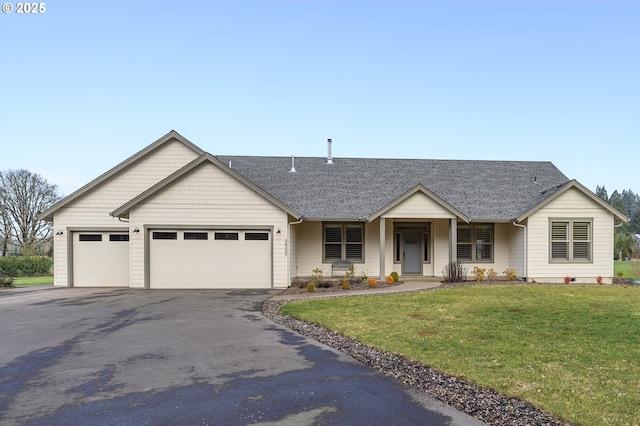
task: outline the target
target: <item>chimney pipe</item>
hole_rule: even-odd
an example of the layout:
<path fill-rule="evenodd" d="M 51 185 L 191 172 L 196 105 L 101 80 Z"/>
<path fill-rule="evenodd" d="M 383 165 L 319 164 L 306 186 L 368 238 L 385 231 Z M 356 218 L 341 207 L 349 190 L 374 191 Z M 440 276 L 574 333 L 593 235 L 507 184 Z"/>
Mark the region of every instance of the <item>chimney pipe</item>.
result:
<path fill-rule="evenodd" d="M 327 139 L 328 149 L 328 158 L 327 156 L 326 164 L 333 164 L 332 151 L 332 139 Z"/>
<path fill-rule="evenodd" d="M 291 158 L 291 170 L 290 168 L 289 173 L 296 173 L 296 170 L 294 164 L 294 155 L 292 155 Z"/>

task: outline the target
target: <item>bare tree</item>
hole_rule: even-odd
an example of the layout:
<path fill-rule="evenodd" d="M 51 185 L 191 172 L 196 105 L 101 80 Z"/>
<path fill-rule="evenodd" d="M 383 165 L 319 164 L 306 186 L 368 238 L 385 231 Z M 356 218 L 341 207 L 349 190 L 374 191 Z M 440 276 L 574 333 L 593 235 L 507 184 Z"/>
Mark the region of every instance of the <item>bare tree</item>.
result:
<path fill-rule="evenodd" d="M 7 240 L 12 240 L 22 248 L 23 255 L 33 255 L 51 238 L 52 224 L 37 219 L 38 215 L 50 207 L 60 199 L 56 185 L 48 183 L 41 175 L 32 173 L 24 169 L 0 172 L 0 215 L 2 219 L 3 245 L 3 256 L 6 251 Z"/>

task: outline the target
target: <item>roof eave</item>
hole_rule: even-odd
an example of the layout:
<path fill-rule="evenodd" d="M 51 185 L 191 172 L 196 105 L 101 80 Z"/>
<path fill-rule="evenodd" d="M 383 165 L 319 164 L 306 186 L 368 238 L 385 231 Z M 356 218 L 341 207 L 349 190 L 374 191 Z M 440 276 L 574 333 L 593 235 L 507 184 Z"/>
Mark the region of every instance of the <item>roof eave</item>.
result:
<path fill-rule="evenodd" d="M 563 194 L 571 188 L 575 188 L 579 190 L 589 197 L 594 201 L 614 215 L 614 218 L 622 222 L 628 222 L 630 218 L 628 218 L 596 195 L 577 181 L 574 179 L 567 182 L 556 191 L 548 197 L 547 197 L 524 213 L 513 220 L 518 223 L 523 221 L 540 209 Z"/>

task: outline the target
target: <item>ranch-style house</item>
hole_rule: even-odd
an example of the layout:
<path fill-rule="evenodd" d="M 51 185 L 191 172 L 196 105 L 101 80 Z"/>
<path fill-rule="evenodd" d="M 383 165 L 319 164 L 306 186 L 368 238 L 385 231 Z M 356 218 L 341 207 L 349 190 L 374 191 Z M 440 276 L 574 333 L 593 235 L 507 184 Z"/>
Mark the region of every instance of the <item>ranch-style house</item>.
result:
<path fill-rule="evenodd" d="M 286 288 L 296 276 L 308 276 L 318 267 L 327 275 L 344 273 L 333 266 L 352 264 L 356 273 L 382 278 L 394 271 L 402 277 L 441 277 L 444 266 L 453 261 L 461 262 L 470 271 L 477 266 L 501 272 L 512 267 L 521 278 L 541 282 L 562 282 L 567 275 L 581 282 L 595 282 L 599 276 L 609 283 L 613 276 L 614 227 L 628 219 L 575 180 L 570 180 L 550 162 L 350 158 L 332 158 L 330 140 L 326 157 L 214 156 L 172 131 L 55 204 L 39 217 L 54 224 L 55 287 L 125 287 L 145 289 L 244 288 Z"/>

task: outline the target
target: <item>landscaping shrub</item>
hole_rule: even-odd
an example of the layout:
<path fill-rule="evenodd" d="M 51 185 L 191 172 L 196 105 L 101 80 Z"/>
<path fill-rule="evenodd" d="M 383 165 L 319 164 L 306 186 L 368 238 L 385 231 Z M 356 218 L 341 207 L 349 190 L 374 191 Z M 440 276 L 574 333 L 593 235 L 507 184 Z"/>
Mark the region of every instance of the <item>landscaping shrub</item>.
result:
<path fill-rule="evenodd" d="M 513 268 L 507 268 L 502 272 L 506 275 L 506 279 L 509 281 L 517 281 L 517 279 L 518 279 L 516 270 Z"/>
<path fill-rule="evenodd" d="M 443 269 L 442 271 L 445 282 L 460 282 L 464 281 L 467 272 L 461 263 L 455 262 L 449 262 Z"/>
<path fill-rule="evenodd" d="M 475 281 L 481 282 L 485 280 L 485 276 L 486 268 L 482 268 L 475 266 L 473 270 L 473 274 Z"/>
<path fill-rule="evenodd" d="M 348 279 L 344 279 L 342 283 L 342 289 L 345 290 L 350 290 L 350 283 Z"/>
<path fill-rule="evenodd" d="M 394 281 L 394 282 L 398 282 L 399 281 L 399 277 L 398 273 L 394 271 L 393 273 L 392 271 L 390 275 L 393 277 Z"/>
<path fill-rule="evenodd" d="M 50 275 L 53 264 L 53 259 L 49 257 L 41 256 L 18 257 L 12 256 L 0 257 L 0 274 L 15 277 L 27 276 Z"/>
<path fill-rule="evenodd" d="M 394 278 L 390 275 L 386 277 L 385 281 L 387 285 L 393 285 L 394 281 Z"/>
<path fill-rule="evenodd" d="M 313 281 L 309 281 L 306 286 L 307 292 L 314 292 L 316 291 L 316 287 Z"/>
<path fill-rule="evenodd" d="M 492 268 L 490 268 L 487 272 L 487 276 L 488 280 L 492 281 L 496 281 L 498 278 L 498 273 Z"/>
<path fill-rule="evenodd" d="M 376 288 L 377 286 L 377 280 L 374 278 L 369 278 L 368 280 L 368 284 L 370 288 Z"/>
<path fill-rule="evenodd" d="M 14 287 L 14 278 L 10 276 L 4 275 L 0 275 L 0 288 Z"/>

